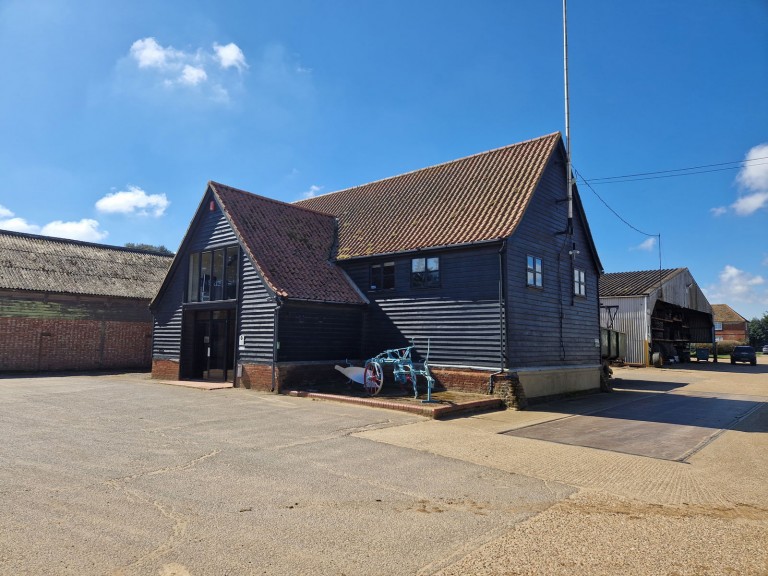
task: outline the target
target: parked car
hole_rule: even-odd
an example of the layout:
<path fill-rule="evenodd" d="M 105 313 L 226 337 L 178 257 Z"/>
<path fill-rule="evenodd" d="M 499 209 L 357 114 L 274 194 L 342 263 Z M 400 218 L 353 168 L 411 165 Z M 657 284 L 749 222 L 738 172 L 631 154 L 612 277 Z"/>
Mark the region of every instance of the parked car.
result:
<path fill-rule="evenodd" d="M 737 362 L 748 362 L 752 365 L 756 365 L 756 353 L 753 347 L 749 346 L 736 346 L 730 355 L 730 360 L 731 364 L 735 364 Z"/>
<path fill-rule="evenodd" d="M 763 346 L 762 351 L 763 354 L 768 354 L 768 345 L 764 345 L 766 346 Z"/>

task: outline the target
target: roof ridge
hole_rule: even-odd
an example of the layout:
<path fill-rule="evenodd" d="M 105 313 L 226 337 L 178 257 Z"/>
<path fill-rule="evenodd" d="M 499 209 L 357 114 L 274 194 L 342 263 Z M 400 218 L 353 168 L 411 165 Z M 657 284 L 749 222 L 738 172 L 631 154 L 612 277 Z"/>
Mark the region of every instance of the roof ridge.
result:
<path fill-rule="evenodd" d="M 157 251 L 147 250 L 122 246 L 103 244 L 86 241 L 50 236 L 0 229 L 0 235 L 7 235 L 22 238 L 52 242 L 63 244 L 71 244 L 95 248 L 105 250 L 115 250 L 127 252 L 167 257 L 173 257 L 173 254 L 164 254 Z"/>
<path fill-rule="evenodd" d="M 218 186 L 227 188 L 233 191 L 266 201 L 272 203 L 298 209 L 315 214 L 335 219 L 335 216 L 318 210 L 298 205 L 292 202 L 287 202 L 251 192 L 238 188 L 222 183 L 211 180 L 207 183 L 213 187 L 215 191 L 219 191 L 214 187 Z"/>
<path fill-rule="evenodd" d="M 335 194 L 384 182 L 420 172 L 453 164 L 481 156 L 520 146 L 541 140 L 544 140 L 556 136 L 560 136 L 560 132 L 556 131 L 545 135 L 515 143 L 491 149 L 455 159 L 408 171 L 398 174 L 380 179 L 344 188 L 323 194 L 320 194 L 313 197 L 295 201 L 294 205 L 298 203 L 329 196 Z"/>

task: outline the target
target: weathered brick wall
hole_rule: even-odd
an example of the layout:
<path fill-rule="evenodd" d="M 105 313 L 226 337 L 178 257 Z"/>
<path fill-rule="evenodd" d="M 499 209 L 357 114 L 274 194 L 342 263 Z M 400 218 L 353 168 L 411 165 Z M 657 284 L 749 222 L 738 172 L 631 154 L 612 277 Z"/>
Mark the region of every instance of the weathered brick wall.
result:
<path fill-rule="evenodd" d="M 113 369 L 149 369 L 151 356 L 151 323 L 110 320 L 67 319 L 51 318 L 27 318 L 17 317 L 0 317 L 0 371 L 108 370 Z"/>
<path fill-rule="evenodd" d="M 488 394 L 490 372 L 482 371 L 430 367 L 430 372 L 436 381 L 435 388 L 443 388 L 449 390 L 474 393 Z"/>
<path fill-rule="evenodd" d="M 161 360 L 152 360 L 152 370 L 151 375 L 153 379 L 166 380 L 180 380 L 180 373 L 179 362 L 170 360 Z"/>
<path fill-rule="evenodd" d="M 246 388 L 262 391 L 270 391 L 272 387 L 272 366 L 269 364 L 244 364 L 242 367 L 242 377 L 237 379 L 239 385 Z"/>

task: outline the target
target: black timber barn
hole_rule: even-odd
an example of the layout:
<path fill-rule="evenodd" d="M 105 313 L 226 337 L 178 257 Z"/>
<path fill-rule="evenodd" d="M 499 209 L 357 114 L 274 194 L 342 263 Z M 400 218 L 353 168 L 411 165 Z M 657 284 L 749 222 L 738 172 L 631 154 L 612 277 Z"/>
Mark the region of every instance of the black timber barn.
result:
<path fill-rule="evenodd" d="M 287 204 L 210 181 L 166 278 L 151 306 L 154 317 L 153 377 L 164 379 L 224 379 L 244 387 L 276 391 L 342 378 L 332 367 L 349 359 L 360 360 L 413 341 L 422 356 L 430 346 L 430 366 L 439 383 L 447 388 L 486 391 L 492 374 L 517 372 L 528 398 L 598 388 L 600 373 L 598 279 L 602 269 L 576 188 L 573 193 L 573 226 L 567 226 L 567 159 L 559 132 L 543 137 L 341 191 Z"/>
<path fill-rule="evenodd" d="M 152 317 L 148 305 L 165 277 L 172 260 L 170 256 L 146 251 L 8 231 L 0 231 L 0 371 L 34 371 L 148 369 L 151 364 Z"/>

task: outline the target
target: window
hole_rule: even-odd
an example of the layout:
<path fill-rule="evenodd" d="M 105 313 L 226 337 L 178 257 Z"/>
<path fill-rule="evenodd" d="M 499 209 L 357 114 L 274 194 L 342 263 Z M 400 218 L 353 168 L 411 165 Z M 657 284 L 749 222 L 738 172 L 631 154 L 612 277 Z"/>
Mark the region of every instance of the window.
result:
<path fill-rule="evenodd" d="M 189 269 L 187 289 L 187 302 L 201 302 L 236 299 L 237 293 L 239 250 L 237 246 L 193 253 L 189 256 Z"/>
<path fill-rule="evenodd" d="M 578 269 L 574 269 L 574 294 L 580 296 L 586 296 L 585 271 Z"/>
<path fill-rule="evenodd" d="M 722 331 L 723 327 L 722 322 L 714 322 L 714 329 L 717 331 Z"/>
<path fill-rule="evenodd" d="M 542 262 L 541 258 L 531 256 L 527 256 L 527 285 L 540 288 L 543 286 L 542 273 Z"/>
<path fill-rule="evenodd" d="M 370 282 L 369 286 L 371 291 L 391 289 L 395 287 L 395 267 L 394 262 L 384 262 L 386 263 L 372 265 L 370 269 Z"/>
<path fill-rule="evenodd" d="M 420 288 L 431 287 L 440 287 L 440 270 L 439 257 L 431 257 L 429 258 L 416 258 L 412 259 L 411 272 L 411 283 L 412 287 Z"/>

